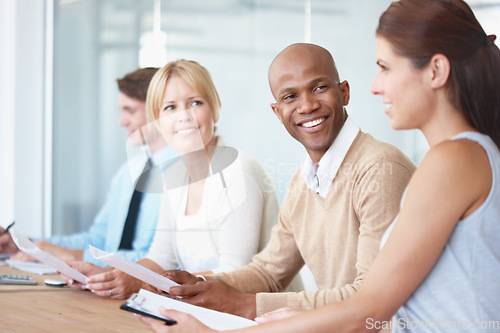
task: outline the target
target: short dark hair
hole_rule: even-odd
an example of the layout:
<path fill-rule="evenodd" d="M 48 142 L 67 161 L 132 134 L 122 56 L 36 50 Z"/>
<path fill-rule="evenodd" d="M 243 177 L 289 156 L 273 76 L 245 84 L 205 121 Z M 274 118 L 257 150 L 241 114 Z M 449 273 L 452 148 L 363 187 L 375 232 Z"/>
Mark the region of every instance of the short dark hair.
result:
<path fill-rule="evenodd" d="M 129 97 L 145 102 L 146 100 L 148 88 L 152 78 L 159 68 L 149 67 L 141 68 L 127 74 L 122 78 L 117 79 L 118 88 L 121 92 Z"/>
<path fill-rule="evenodd" d="M 470 124 L 479 131 L 490 136 L 493 141 L 500 147 L 500 94 L 498 90 L 500 86 L 500 50 L 493 42 L 495 36 L 487 36 L 468 5 L 463 0 L 402 0 L 392 3 L 380 18 L 376 34 L 386 39 L 392 44 L 395 52 L 410 59 L 415 68 L 424 68 L 435 54 L 444 54 L 450 62 L 450 74 L 447 84 L 447 91 L 449 99 L 457 109 L 461 111 Z"/>

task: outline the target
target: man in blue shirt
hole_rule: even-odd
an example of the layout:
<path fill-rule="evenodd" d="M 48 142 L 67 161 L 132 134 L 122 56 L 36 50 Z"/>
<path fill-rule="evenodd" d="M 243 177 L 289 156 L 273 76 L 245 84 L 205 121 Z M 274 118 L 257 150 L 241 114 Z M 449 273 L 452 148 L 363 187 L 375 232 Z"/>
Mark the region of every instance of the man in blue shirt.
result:
<path fill-rule="evenodd" d="M 36 242 L 38 247 L 66 261 L 88 261 L 98 265 L 104 264 L 93 258 L 89 251 L 89 245 L 111 252 L 117 252 L 122 256 L 134 261 L 140 260 L 146 256 L 154 236 L 160 205 L 161 193 L 147 193 L 153 191 L 146 191 L 137 197 L 136 207 L 133 212 L 131 200 L 134 195 L 135 184 L 145 167 L 146 161 L 150 158 L 153 167 L 162 165 L 174 156 L 173 150 L 168 148 L 160 133 L 153 131 L 147 131 L 145 105 L 148 86 L 158 68 L 143 68 L 127 74 L 122 78 L 117 80 L 119 91 L 118 103 L 121 113 L 118 124 L 127 130 L 128 162 L 123 164 L 113 178 L 104 204 L 95 217 L 93 223 L 88 231 L 68 235 L 54 236 L 46 240 L 40 240 Z M 17 252 L 12 258 L 16 260 L 27 260 L 32 259 L 26 254 L 19 251 L 8 233 L 0 237 L 0 252 Z M 131 238 L 127 247 L 123 245 L 126 232 Z M 131 215 L 135 215 L 134 222 L 127 222 Z"/>

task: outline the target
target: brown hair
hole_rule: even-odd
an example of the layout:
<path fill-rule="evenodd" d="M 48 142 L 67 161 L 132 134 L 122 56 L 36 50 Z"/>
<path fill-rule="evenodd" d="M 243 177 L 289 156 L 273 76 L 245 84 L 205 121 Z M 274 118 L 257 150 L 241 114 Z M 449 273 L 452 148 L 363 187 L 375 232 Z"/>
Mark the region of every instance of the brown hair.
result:
<path fill-rule="evenodd" d="M 447 86 L 448 97 L 453 105 L 462 112 L 471 125 L 481 132 L 490 136 L 499 148 L 500 146 L 500 95 L 498 91 L 500 84 L 500 50 L 493 42 L 495 37 L 486 35 L 469 6 L 463 0 L 402 0 L 397 2 L 393 2 L 380 18 L 376 34 L 390 42 L 395 52 L 411 60 L 415 68 L 422 68 L 427 65 L 434 54 L 443 54 L 448 58 L 451 68 Z"/>
<path fill-rule="evenodd" d="M 147 67 L 145 68 L 141 68 L 127 74 L 122 78 L 117 79 L 118 88 L 121 92 L 129 97 L 145 102 L 146 100 L 148 88 L 152 78 L 159 68 Z"/>

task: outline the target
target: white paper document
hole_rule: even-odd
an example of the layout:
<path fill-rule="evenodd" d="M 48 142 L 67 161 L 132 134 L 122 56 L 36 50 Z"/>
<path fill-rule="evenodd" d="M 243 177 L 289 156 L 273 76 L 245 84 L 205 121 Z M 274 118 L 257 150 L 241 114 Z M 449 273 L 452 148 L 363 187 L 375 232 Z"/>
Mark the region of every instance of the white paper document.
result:
<path fill-rule="evenodd" d="M 86 284 L 86 276 L 68 265 L 66 263 L 50 254 L 41 250 L 32 242 L 28 238 L 14 228 L 10 229 L 11 236 L 18 248 L 23 251 L 45 264 L 48 265 L 61 273 L 81 283 Z"/>
<path fill-rule="evenodd" d="M 10 259 L 6 261 L 10 267 L 28 272 L 41 275 L 46 274 L 57 274 L 57 270 L 50 266 L 41 262 L 25 261 L 10 260 Z"/>
<path fill-rule="evenodd" d="M 205 308 L 193 305 L 176 300 L 142 289 L 138 293 L 133 295 L 126 303 L 132 302 L 151 313 L 163 318 L 159 313 L 159 307 L 161 306 L 167 309 L 171 309 L 187 313 L 191 315 L 210 328 L 217 330 L 226 330 L 242 328 L 257 325 L 256 322 L 242 317 Z"/>
<path fill-rule="evenodd" d="M 111 253 L 101 250 L 90 245 L 89 248 L 91 253 L 95 259 L 99 260 L 132 276 L 164 291 L 168 291 L 170 287 L 179 285 L 177 283 L 138 264 L 120 256 L 114 253 Z"/>

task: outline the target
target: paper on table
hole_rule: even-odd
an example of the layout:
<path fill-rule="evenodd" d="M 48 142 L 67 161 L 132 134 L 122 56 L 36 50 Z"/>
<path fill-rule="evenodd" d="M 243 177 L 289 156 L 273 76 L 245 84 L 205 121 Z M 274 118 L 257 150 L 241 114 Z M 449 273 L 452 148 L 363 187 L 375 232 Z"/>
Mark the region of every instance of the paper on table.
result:
<path fill-rule="evenodd" d="M 11 236 L 18 248 L 23 251 L 42 262 L 50 266 L 61 273 L 81 283 L 86 284 L 86 276 L 68 265 L 66 263 L 50 254 L 41 250 L 32 242 L 25 236 L 21 233 L 14 227 L 10 229 Z"/>
<path fill-rule="evenodd" d="M 172 309 L 190 314 L 209 327 L 216 330 L 226 330 L 242 328 L 257 325 L 256 322 L 242 317 L 205 308 L 186 303 L 153 293 L 147 290 L 141 289 L 134 301 L 143 308 L 161 317 L 162 317 L 159 313 L 158 308 L 162 306 L 167 309 Z"/>
<path fill-rule="evenodd" d="M 28 272 L 42 275 L 45 274 L 57 274 L 57 270 L 50 266 L 41 262 L 25 261 L 9 260 L 6 260 L 10 267 Z"/>
<path fill-rule="evenodd" d="M 173 286 L 178 286 L 177 283 L 138 264 L 120 256 L 114 253 L 109 253 L 89 245 L 90 251 L 94 258 L 101 261 L 130 275 L 155 287 L 168 292 L 169 288 Z"/>

